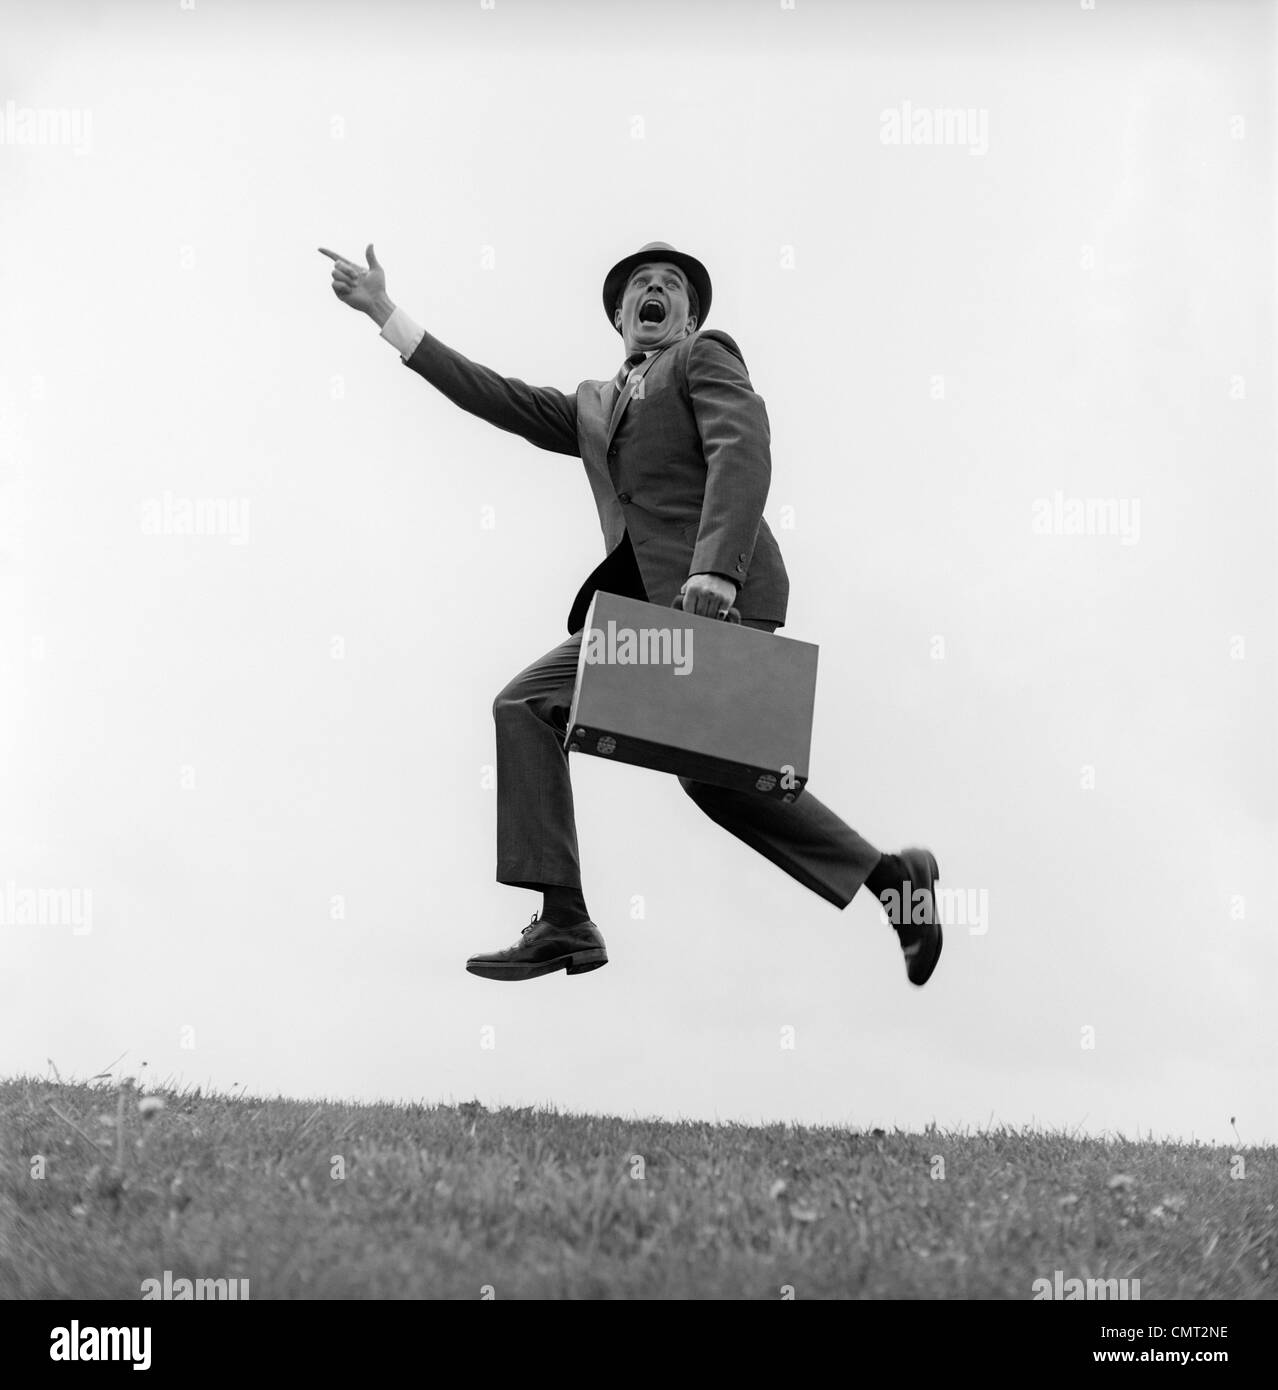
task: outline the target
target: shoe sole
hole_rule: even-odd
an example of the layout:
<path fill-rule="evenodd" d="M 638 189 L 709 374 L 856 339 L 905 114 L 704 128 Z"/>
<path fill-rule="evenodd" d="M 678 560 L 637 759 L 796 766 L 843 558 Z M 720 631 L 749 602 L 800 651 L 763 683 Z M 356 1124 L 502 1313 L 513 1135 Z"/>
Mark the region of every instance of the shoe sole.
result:
<path fill-rule="evenodd" d="M 468 972 L 481 978 L 503 981 L 520 981 L 534 979 L 563 970 L 569 975 L 584 974 L 602 967 L 608 963 L 607 951 L 602 948 L 588 948 L 546 961 L 534 963 L 468 962 L 466 968 Z"/>

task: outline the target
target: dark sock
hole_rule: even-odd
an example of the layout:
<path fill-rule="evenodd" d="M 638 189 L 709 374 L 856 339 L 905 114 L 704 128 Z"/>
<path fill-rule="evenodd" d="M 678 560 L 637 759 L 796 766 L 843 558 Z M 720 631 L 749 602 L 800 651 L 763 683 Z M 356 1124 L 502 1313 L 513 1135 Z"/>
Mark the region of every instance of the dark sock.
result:
<path fill-rule="evenodd" d="M 902 883 L 908 879 L 906 868 L 898 856 L 886 853 L 881 855 L 878 862 L 865 880 L 867 887 L 880 899 L 885 892 L 894 891 L 899 897 L 902 892 Z"/>
<path fill-rule="evenodd" d="M 575 924 L 590 917 L 580 888 L 552 885 L 545 885 L 543 889 L 543 907 L 540 915 L 542 920 L 563 926 Z"/>

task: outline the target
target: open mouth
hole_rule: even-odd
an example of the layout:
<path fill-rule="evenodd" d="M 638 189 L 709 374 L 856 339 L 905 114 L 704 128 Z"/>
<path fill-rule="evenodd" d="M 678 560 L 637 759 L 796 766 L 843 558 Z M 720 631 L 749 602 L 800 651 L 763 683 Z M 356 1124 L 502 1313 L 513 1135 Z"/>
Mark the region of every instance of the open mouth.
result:
<path fill-rule="evenodd" d="M 648 298 L 643 301 L 640 307 L 638 319 L 640 323 L 660 324 L 664 322 L 667 312 L 663 302 L 655 298 Z"/>

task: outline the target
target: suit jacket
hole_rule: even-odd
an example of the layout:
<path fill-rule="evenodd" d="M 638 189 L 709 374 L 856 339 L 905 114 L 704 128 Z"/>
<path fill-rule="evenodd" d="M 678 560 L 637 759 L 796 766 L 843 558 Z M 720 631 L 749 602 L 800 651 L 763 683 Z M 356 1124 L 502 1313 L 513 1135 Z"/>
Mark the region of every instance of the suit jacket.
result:
<path fill-rule="evenodd" d="M 770 483 L 770 430 L 764 401 L 752 388 L 739 347 L 727 333 L 703 329 L 655 353 L 637 368 L 626 391 L 619 391 L 614 380 L 581 382 L 574 395 L 508 378 L 471 361 L 426 332 L 406 364 L 463 409 L 542 448 L 582 458 L 595 500 L 608 557 L 581 588 L 568 618 L 569 633 L 580 630 L 594 589 L 624 580 L 632 551 L 646 598 L 668 606 L 691 573 L 713 572 L 730 578 L 740 587 L 735 603 L 743 618 L 784 623 L 789 585 L 779 547 L 762 515 Z"/>

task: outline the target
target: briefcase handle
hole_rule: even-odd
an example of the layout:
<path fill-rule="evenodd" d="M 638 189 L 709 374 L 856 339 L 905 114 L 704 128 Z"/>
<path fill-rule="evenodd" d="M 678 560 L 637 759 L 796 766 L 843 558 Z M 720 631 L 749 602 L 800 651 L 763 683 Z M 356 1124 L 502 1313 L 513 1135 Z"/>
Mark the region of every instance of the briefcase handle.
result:
<path fill-rule="evenodd" d="M 731 606 L 722 620 L 732 623 L 740 624 L 742 620 L 738 609 Z M 683 594 L 677 594 L 672 601 L 672 607 L 681 610 L 683 609 Z"/>

